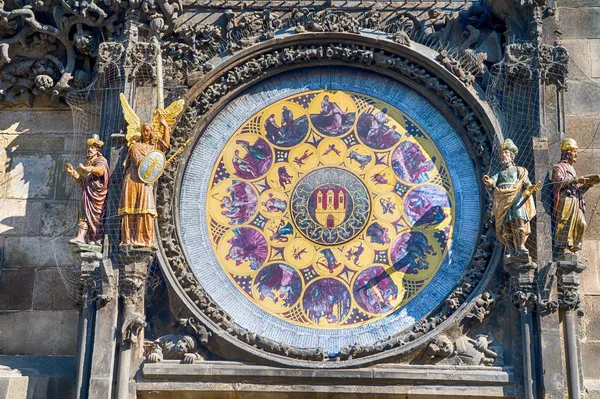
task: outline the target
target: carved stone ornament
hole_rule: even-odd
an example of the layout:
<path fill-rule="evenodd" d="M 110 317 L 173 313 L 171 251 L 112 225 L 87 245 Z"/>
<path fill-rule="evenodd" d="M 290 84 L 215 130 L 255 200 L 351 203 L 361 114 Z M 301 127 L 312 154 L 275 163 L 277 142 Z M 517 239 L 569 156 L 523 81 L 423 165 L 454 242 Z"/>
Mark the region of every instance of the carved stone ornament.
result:
<path fill-rule="evenodd" d="M 173 135 L 175 146 L 186 141 L 199 127 L 214 111 L 213 107 L 254 82 L 291 67 L 297 68 L 322 62 L 346 65 L 357 65 L 396 76 L 416 87 L 445 106 L 456 118 L 465 133 L 465 137 L 476 158 L 477 167 L 481 172 L 489 166 L 491 148 L 490 137 L 482 130 L 481 122 L 475 112 L 448 83 L 403 56 L 396 53 L 388 46 L 384 49 L 373 49 L 374 43 L 362 35 L 365 45 L 345 43 L 328 35 L 309 39 L 313 42 L 318 39 L 319 46 L 305 43 L 287 44 L 252 49 L 252 57 L 246 54 L 243 62 L 221 67 L 208 75 L 205 82 L 192 89 L 190 105 L 184 112 Z M 259 350 L 255 355 L 265 352 L 301 360 L 320 361 L 327 360 L 321 347 L 304 349 L 283 345 L 240 327 L 211 299 L 197 282 L 184 255 L 175 226 L 175 202 L 178 177 L 185 163 L 179 160 L 172 163 L 161 178 L 158 194 L 158 205 L 160 242 L 164 262 L 172 271 L 186 295 L 193 300 L 201 312 L 198 316 L 205 315 L 221 329 L 246 344 Z M 407 344 L 418 339 L 446 321 L 450 315 L 461 309 L 462 314 L 466 314 L 463 304 L 476 290 L 481 279 L 490 275 L 488 266 L 492 255 L 493 232 L 484 223 L 480 242 L 471 263 L 449 299 L 427 318 L 419 321 L 409 331 L 374 345 L 356 346 L 341 350 L 335 360 L 353 360 L 404 346 L 415 347 Z M 481 305 L 485 310 L 491 299 L 486 295 Z M 270 361 L 285 362 L 281 357 L 269 357 Z M 486 201 L 487 216 L 482 220 L 489 220 L 489 201 Z M 457 80 L 454 85 L 462 86 Z"/>
<path fill-rule="evenodd" d="M 145 29 L 152 33 L 168 34 L 174 27 L 183 8 L 181 1 L 172 2 L 168 0 L 132 2 L 125 0 L 94 2 L 86 2 L 50 0 L 36 2 L 0 1 L 0 103 L 4 106 L 14 104 L 25 104 L 33 107 L 34 97 L 43 97 L 53 105 L 58 104 L 60 97 L 72 89 L 81 89 L 90 84 L 98 53 L 99 41 L 121 36 L 124 30 L 126 21 L 135 20 Z"/>
<path fill-rule="evenodd" d="M 526 42 L 509 44 L 505 47 L 504 60 L 504 65 L 507 75 L 512 77 L 527 80 L 531 80 L 538 76 L 544 84 L 554 85 L 560 89 L 566 89 L 566 78 L 568 71 L 569 54 L 567 49 L 558 43 L 552 45 L 546 44 L 541 44 L 537 46 L 533 43 Z"/>
<path fill-rule="evenodd" d="M 501 348 L 496 348 L 492 346 L 492 341 L 487 335 L 478 335 L 473 339 L 467 336 L 461 336 L 453 342 L 448 336 L 442 334 L 429 344 L 424 351 L 421 359 L 423 363 L 438 364 L 486 366 L 501 365 L 503 357 L 498 355 Z"/>

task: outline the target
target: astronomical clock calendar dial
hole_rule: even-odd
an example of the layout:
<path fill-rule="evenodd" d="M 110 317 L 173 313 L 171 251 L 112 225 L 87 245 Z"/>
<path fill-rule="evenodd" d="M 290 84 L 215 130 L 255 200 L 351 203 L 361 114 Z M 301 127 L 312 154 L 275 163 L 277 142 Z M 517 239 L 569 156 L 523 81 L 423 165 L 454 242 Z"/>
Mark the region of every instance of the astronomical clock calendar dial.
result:
<path fill-rule="evenodd" d="M 284 320 L 300 325 L 316 327 L 347 327 L 372 322 L 402 307 L 426 285 L 440 266 L 452 237 L 454 220 L 452 183 L 443 159 L 426 132 L 393 106 L 368 96 L 350 92 L 317 90 L 300 93 L 278 101 L 247 120 L 231 137 L 223 149 L 214 167 L 207 202 L 206 223 L 211 226 L 210 236 L 215 253 L 232 283 L 256 305 Z"/>
<path fill-rule="evenodd" d="M 241 113 L 248 115 L 242 120 L 235 117 L 235 102 L 214 119 L 194 151 L 184 176 L 181 203 L 181 218 L 184 242 L 196 274 L 209 294 L 243 327 L 298 347 L 324 346 L 326 351 L 333 353 L 352 341 L 374 342 L 411 323 L 433 306 L 456 280 L 470 255 L 471 248 L 454 245 L 457 230 L 468 231 L 467 240 L 476 237 L 478 202 L 473 208 L 473 227 L 466 221 L 457 224 L 457 215 L 464 214 L 469 204 L 457 204 L 456 187 L 477 187 L 471 169 L 461 168 L 468 173 L 452 175 L 450 164 L 464 161 L 465 154 L 450 156 L 459 140 L 455 132 L 433 120 L 424 120 L 425 127 L 410 115 L 411 108 L 397 106 L 401 101 L 343 88 L 309 90 L 305 88 L 275 99 L 266 96 Z"/>

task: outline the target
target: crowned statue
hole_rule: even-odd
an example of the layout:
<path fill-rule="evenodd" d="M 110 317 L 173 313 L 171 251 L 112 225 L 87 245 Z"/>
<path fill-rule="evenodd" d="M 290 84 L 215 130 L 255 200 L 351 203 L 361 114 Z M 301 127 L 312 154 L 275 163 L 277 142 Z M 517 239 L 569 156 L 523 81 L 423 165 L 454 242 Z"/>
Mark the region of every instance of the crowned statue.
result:
<path fill-rule="evenodd" d="M 531 231 L 530 226 L 530 221 L 536 214 L 534 201 L 532 196 L 540 184 L 532 185 L 529 179 L 528 172 L 524 167 L 516 166 L 514 162 L 515 157 L 518 153 L 518 148 L 511 139 L 506 139 L 502 145 L 500 155 L 501 168 L 497 173 L 491 176 L 483 175 L 483 181 L 486 186 L 493 189 L 493 206 L 492 213 L 495 220 L 497 237 L 505 247 L 506 251 L 505 259 L 529 259 L 529 252 L 525 245 Z"/>
<path fill-rule="evenodd" d="M 565 138 L 561 144 L 561 160 L 553 167 L 551 176 L 553 188 L 553 212 L 555 228 L 554 235 L 554 248 L 558 255 L 577 255 L 582 246 L 585 231 L 587 227 L 585 216 L 586 207 L 583 194 L 594 185 L 600 183 L 600 175 L 593 175 L 578 177 L 574 168 L 577 158 L 579 148 L 575 140 L 571 138 Z"/>
<path fill-rule="evenodd" d="M 154 221 L 157 215 L 154 187 L 154 183 L 160 176 L 168 163 L 164 154 L 170 148 L 170 133 L 176 117 L 183 109 L 185 100 L 177 100 L 164 109 L 157 109 L 153 111 L 153 118 L 150 124 L 143 124 L 122 93 L 120 97 L 125 119 L 128 125 L 126 137 L 128 146 L 128 151 L 124 165 L 124 177 L 118 213 L 121 218 L 121 230 L 120 247 L 135 249 L 156 249 Z"/>
<path fill-rule="evenodd" d="M 103 221 L 105 209 L 105 203 L 108 191 L 109 175 L 109 166 L 107 161 L 100 152 L 104 144 L 96 133 L 91 138 L 86 141 L 87 147 L 85 164 L 81 164 L 75 169 L 71 163 L 66 163 L 66 171 L 82 189 L 81 201 L 78 220 L 78 231 L 77 236 L 69 241 L 69 243 L 81 246 L 86 244 L 98 248 L 102 245 L 103 225 Z"/>

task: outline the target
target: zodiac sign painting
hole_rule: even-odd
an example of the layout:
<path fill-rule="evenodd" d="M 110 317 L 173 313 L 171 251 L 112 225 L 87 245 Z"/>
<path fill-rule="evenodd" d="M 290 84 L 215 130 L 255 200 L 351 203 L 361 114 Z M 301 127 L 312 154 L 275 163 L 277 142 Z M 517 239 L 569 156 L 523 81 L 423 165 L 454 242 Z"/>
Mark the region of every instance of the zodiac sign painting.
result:
<path fill-rule="evenodd" d="M 344 328 L 371 322 L 394 312 L 405 305 L 431 281 L 451 248 L 454 222 L 454 192 L 444 159 L 425 131 L 413 124 L 407 129 L 408 117 L 392 105 L 364 95 L 350 92 L 317 90 L 299 93 L 270 104 L 246 121 L 234 132 L 217 157 L 206 198 L 206 214 L 212 246 L 221 267 L 235 287 L 260 308 L 290 323 L 317 328 Z"/>

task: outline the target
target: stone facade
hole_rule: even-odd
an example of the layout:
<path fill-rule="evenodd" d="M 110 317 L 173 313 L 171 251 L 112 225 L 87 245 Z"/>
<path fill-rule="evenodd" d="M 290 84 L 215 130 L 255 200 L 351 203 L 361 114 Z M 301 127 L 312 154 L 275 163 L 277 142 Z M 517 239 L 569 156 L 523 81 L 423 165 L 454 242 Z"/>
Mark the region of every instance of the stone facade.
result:
<path fill-rule="evenodd" d="M 578 314 L 578 354 L 565 355 L 564 324 L 553 305 L 557 299 L 557 284 L 551 277 L 548 297 L 532 297 L 529 277 L 551 270 L 549 253 L 541 254 L 547 238 L 535 233 L 537 265 L 525 270 L 502 268 L 499 252 L 492 252 L 493 232 L 480 241 L 468 270 L 440 306 L 402 333 L 374 345 L 347 347 L 330 360 L 320 349 L 286 346 L 240 327 L 205 293 L 183 255 L 171 200 L 179 195 L 176 180 L 187 159 L 185 154 L 158 182 L 160 256 L 162 285 L 144 294 L 144 282 L 151 259 L 145 255 L 118 258 L 117 254 L 86 258 L 81 263 L 102 274 L 103 290 L 89 291 L 97 299 L 82 307 L 71 294 L 77 283 L 62 275 L 56 249 L 56 232 L 69 229 L 74 185 L 63 171 L 68 158 L 84 144 L 73 139 L 89 132 L 74 134 L 71 108 L 29 88 L 31 108 L 0 96 L 0 171 L 0 398 L 66 398 L 79 388 L 78 397 L 110 398 L 115 381 L 114 397 L 239 397 L 254 397 L 267 389 L 271 397 L 336 397 L 378 394 L 382 397 L 567 397 L 571 381 L 562 365 L 570 356 L 578 358 L 583 397 L 600 398 L 600 222 L 595 220 L 600 189 L 594 188 L 585 196 L 592 219 L 581 256 L 588 261 L 580 280 L 581 310 Z M 594 174 L 600 149 L 600 5 L 590 1 L 549 2 L 542 7 L 531 7 L 517 1 L 495 0 L 484 13 L 475 3 L 445 4 L 448 15 L 430 12 L 435 5 L 421 2 L 413 7 L 388 2 L 317 2 L 322 14 L 308 18 L 304 9 L 282 2 L 272 5 L 272 14 L 253 1 L 243 10 L 235 0 L 218 7 L 207 2 L 158 2 L 136 19 L 113 13 L 133 42 L 136 23 L 162 33 L 160 41 L 168 75 L 185 88 L 188 105 L 174 134 L 176 145 L 197 136 L 222 107 L 263 78 L 290 69 L 325 64 L 356 66 L 390 76 L 426 94 L 469 139 L 469 148 L 479 172 L 487 169 L 499 137 L 495 118 L 483 98 L 490 68 L 505 57 L 505 48 L 491 45 L 509 30 L 519 41 L 532 41 L 537 12 L 542 14 L 544 42 L 552 46 L 557 37 L 570 54 L 566 92 L 559 91 L 563 81 L 548 81 L 543 104 L 548 132 L 542 141 L 524 152 L 530 155 L 528 167 L 540 173 L 558 158 L 557 144 L 564 135 L 575 138 L 582 148 L 576 170 L 582 174 Z M 85 69 L 86 62 L 102 66 L 102 52 L 82 53 L 82 43 L 68 39 L 77 52 L 63 57 L 78 60 L 67 73 Z M 87 311 L 96 312 L 95 339 L 89 344 L 94 356 L 88 365 L 80 347 Z M 186 340 L 195 348 L 182 355 L 171 351 L 172 344 Z M 125 145 L 114 130 L 106 142 L 116 152 Z M 534 329 L 529 362 L 523 355 L 528 327 Z M 55 76 L 60 102 L 69 91 L 60 76 Z M 121 269 L 118 298 L 112 270 Z M 93 19 L 78 21 L 96 29 L 100 23 Z M 126 61 L 124 69 L 136 80 L 136 73 Z M 177 30 L 177 13 L 184 14 L 182 28 Z M 542 232 L 548 222 L 541 218 L 536 227 Z M 124 39 L 111 31 L 109 37 L 117 43 Z M 137 54 L 152 54 L 150 44 Z M 0 57 L 0 73 L 9 64 Z M 0 45 L 9 35 L 0 30 Z M 115 155 L 110 165 L 118 167 Z M 196 34 L 190 42 L 184 36 Z"/>

